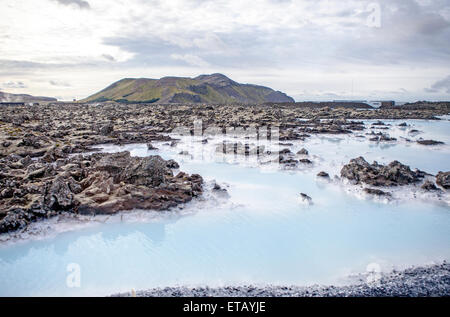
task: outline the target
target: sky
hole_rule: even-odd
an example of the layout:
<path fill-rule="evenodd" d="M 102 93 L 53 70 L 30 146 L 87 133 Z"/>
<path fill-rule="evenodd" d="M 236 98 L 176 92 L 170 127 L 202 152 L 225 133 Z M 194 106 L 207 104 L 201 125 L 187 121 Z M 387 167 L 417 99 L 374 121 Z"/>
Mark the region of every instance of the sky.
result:
<path fill-rule="evenodd" d="M 0 0 L 0 91 L 55 97 L 61 100 L 82 99 L 125 77 L 160 78 L 166 76 L 179 76 L 194 77 L 201 74 L 222 73 L 238 82 L 264 85 L 286 93 L 298 101 L 351 99 L 412 101 L 421 100 L 450 100 L 450 0 L 385 0 L 379 1 L 347 0 L 86 0 Z"/>

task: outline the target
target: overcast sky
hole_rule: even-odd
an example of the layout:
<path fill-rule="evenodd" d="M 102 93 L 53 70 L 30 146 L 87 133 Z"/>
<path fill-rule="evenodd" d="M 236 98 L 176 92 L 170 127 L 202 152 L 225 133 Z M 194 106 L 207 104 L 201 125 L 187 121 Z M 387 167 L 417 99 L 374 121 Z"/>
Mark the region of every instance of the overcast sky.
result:
<path fill-rule="evenodd" d="M 424 100 L 450 100 L 450 0 L 391 0 L 385 1 L 295 0 L 95 0 L 0 0 L 0 90 L 7 92 L 51 96 L 64 100 L 81 99 L 124 77 L 159 78 L 165 76 L 196 76 L 200 74 L 220 72 L 239 82 L 265 85 L 284 92 L 298 100 L 369 99 L 393 99 L 401 101 Z"/>

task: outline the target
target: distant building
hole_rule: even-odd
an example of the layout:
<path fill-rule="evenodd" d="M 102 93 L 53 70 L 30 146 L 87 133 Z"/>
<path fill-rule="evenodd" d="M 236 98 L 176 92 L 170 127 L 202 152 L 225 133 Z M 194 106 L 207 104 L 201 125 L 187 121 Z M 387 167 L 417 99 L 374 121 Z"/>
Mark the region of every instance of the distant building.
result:
<path fill-rule="evenodd" d="M 369 101 L 368 104 L 373 107 L 376 108 L 380 108 L 382 106 L 382 102 L 380 101 Z"/>
<path fill-rule="evenodd" d="M 395 106 L 395 101 L 382 101 L 382 106 L 384 107 L 388 107 Z"/>
<path fill-rule="evenodd" d="M 367 100 L 333 100 L 333 102 L 338 103 L 367 103 Z"/>
<path fill-rule="evenodd" d="M 391 107 L 395 106 L 395 101 L 389 100 L 378 100 L 376 101 L 369 101 L 368 104 L 375 108 L 386 107 Z"/>

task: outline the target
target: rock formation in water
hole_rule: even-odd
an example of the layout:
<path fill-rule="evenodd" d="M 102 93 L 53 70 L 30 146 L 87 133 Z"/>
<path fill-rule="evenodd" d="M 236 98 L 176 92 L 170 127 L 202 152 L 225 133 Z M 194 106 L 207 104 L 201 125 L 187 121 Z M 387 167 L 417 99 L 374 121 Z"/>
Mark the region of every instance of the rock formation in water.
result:
<path fill-rule="evenodd" d="M 174 176 L 171 168 L 176 163 L 172 160 L 167 161 L 156 155 L 143 158 L 131 157 L 129 152 L 121 152 L 112 154 L 98 153 L 86 156 L 80 155 L 69 157 L 60 153 L 64 157 L 48 162 L 44 157 L 34 162 L 29 156 L 23 158 L 13 154 L 0 160 L 1 173 L 0 182 L 2 190 L 0 194 L 0 232 L 5 232 L 25 227 L 31 221 L 52 216 L 62 212 L 69 212 L 77 214 L 109 214 L 124 210 L 141 209 L 164 210 L 189 201 L 202 193 L 203 178 L 196 174 L 191 175 L 181 172 Z"/>
<path fill-rule="evenodd" d="M 450 172 L 439 172 L 436 176 L 436 182 L 437 184 L 445 189 L 450 189 Z"/>
<path fill-rule="evenodd" d="M 21 228 L 31 221 L 48 217 L 63 212 L 89 213 L 94 212 L 114 212 L 122 208 L 165 208 L 190 199 L 199 193 L 200 177 L 186 174 L 173 175 L 161 173 L 162 162 L 159 158 L 145 159 L 133 158 L 126 154 L 109 155 L 98 154 L 82 157 L 76 154 L 94 151 L 97 144 L 112 144 L 121 145 L 135 143 L 149 144 L 148 148 L 155 151 L 152 141 L 164 141 L 171 146 L 176 146 L 177 141 L 166 134 L 181 126 L 187 127 L 187 132 L 192 132 L 194 119 L 203 119 L 203 127 L 218 127 L 221 132 L 227 127 L 279 127 L 280 143 L 283 147 L 279 154 L 282 165 L 291 168 L 309 168 L 317 162 L 313 155 L 307 156 L 305 151 L 294 154 L 287 140 L 305 140 L 313 134 L 353 134 L 357 137 L 366 138 L 361 132 L 365 127 L 361 119 L 396 118 L 409 119 L 414 118 L 433 119 L 435 115 L 445 114 L 439 110 L 407 110 L 395 109 L 372 111 L 357 111 L 352 109 L 304 108 L 283 104 L 271 105 L 211 105 L 195 104 L 170 106 L 154 104 L 150 107 L 143 104 L 71 104 L 57 103 L 44 106 L 0 106 L 0 220 L 3 231 Z M 410 170 L 399 163 L 389 167 L 374 166 L 366 163 L 352 165 L 345 174 L 359 182 L 365 181 L 369 184 L 400 184 L 421 178 L 421 173 Z M 233 153 L 255 155 L 269 152 L 264 146 L 247 146 L 233 143 Z M 437 174 L 436 184 L 423 184 L 425 190 L 450 188 L 449 171 Z M 170 160 L 164 163 L 168 170 L 178 168 L 178 163 Z M 364 168 L 371 176 L 364 176 Z M 377 128 L 389 126 L 377 124 Z M 181 154 L 190 155 L 185 150 Z M 159 171 L 153 176 L 151 171 Z M 317 175 L 326 177 L 325 173 Z"/>
<path fill-rule="evenodd" d="M 417 143 L 423 145 L 439 145 L 444 144 L 444 142 L 432 140 L 418 140 Z"/>
<path fill-rule="evenodd" d="M 382 165 L 375 162 L 373 164 L 369 164 L 362 156 L 357 158 L 353 159 L 341 169 L 341 176 L 354 182 L 357 184 L 362 183 L 374 186 L 398 186 L 412 184 L 421 181 L 424 177 L 426 173 L 416 169 L 413 172 L 408 166 L 404 165 L 397 161 L 393 161 L 387 165 Z"/>

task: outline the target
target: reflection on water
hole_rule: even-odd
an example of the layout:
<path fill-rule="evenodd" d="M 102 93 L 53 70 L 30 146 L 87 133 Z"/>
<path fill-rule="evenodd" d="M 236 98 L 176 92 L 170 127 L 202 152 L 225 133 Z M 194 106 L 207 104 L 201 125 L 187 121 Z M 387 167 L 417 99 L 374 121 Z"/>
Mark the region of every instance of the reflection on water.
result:
<path fill-rule="evenodd" d="M 0 295 L 105 295 L 121 291 L 171 285 L 207 285 L 214 286 L 230 284 L 288 284 L 339 283 L 351 272 L 364 272 L 369 263 L 378 263 L 384 270 L 415 264 L 423 264 L 450 258 L 450 222 L 449 207 L 420 200 L 385 203 L 381 201 L 359 198 L 337 183 L 317 180 L 316 173 L 324 169 L 333 177 L 350 158 L 362 155 L 368 159 L 385 163 L 395 159 L 427 171 L 450 170 L 448 144 L 423 150 L 419 145 L 402 141 L 397 144 L 374 144 L 353 136 L 336 137 L 314 136 L 304 142 L 294 141 L 291 148 L 294 153 L 303 147 L 308 148 L 313 164 L 298 171 L 267 170 L 262 166 L 255 168 L 242 161 L 217 161 L 214 155 L 216 143 L 212 140 L 202 147 L 202 157 L 179 155 L 179 151 L 186 150 L 193 154 L 201 143 L 195 142 L 191 144 L 182 139 L 177 147 L 157 143 L 159 150 L 148 151 L 146 145 L 106 146 L 105 151 L 131 150 L 132 155 L 143 156 L 157 153 L 163 157 L 176 159 L 184 171 L 201 174 L 207 182 L 214 180 L 228 188 L 230 200 L 212 200 L 188 204 L 182 213 L 174 211 L 165 213 L 137 212 L 111 217 L 105 224 L 99 223 L 82 229 L 60 233 L 54 237 L 0 245 Z M 449 130 L 440 123 L 408 121 L 423 130 L 425 135 L 447 142 Z M 71 263 L 78 263 L 81 269 L 81 288 L 69 288 L 66 283 L 67 267 Z M 302 191 L 313 199 L 313 205 L 302 204 L 299 195 Z M 398 137 L 407 131 L 395 128 L 397 123 L 392 123 L 391 136 Z"/>

